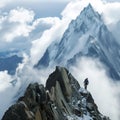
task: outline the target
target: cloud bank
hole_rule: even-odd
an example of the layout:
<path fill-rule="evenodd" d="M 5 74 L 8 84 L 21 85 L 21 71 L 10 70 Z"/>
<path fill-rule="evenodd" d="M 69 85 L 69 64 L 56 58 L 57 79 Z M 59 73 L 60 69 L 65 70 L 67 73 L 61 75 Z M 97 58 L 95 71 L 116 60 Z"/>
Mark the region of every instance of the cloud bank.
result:
<path fill-rule="evenodd" d="M 34 18 L 34 12 L 32 11 L 26 10 L 28 9 L 20 8 L 19 7 L 17 8 L 12 10 L 8 13 L 4 14 L 5 13 L 1 14 L 0 19 L 0 37 L 1 35 L 0 43 L 1 41 L 0 47 L 0 49 L 1 51 L 18 49 L 16 50 L 20 49 L 24 49 L 24 44 L 26 43 L 28 45 L 27 43 L 29 42 L 28 37 L 30 33 L 34 28 L 31 24 Z M 22 46 L 23 44 L 23 48 Z"/>
<path fill-rule="evenodd" d="M 1 35 L 0 43 L 1 41 L 0 47 L 0 51 L 19 50 L 23 50 L 27 49 L 27 51 L 31 51 L 30 50 L 32 44 L 32 41 L 37 38 L 41 37 L 42 33 L 46 30 L 51 28 L 58 19 L 56 18 L 39 18 L 35 19 L 35 15 L 34 11 L 27 9 L 26 9 L 22 7 L 18 7 L 15 9 L 11 9 L 9 13 L 4 13 L 0 15 L 0 37 Z"/>

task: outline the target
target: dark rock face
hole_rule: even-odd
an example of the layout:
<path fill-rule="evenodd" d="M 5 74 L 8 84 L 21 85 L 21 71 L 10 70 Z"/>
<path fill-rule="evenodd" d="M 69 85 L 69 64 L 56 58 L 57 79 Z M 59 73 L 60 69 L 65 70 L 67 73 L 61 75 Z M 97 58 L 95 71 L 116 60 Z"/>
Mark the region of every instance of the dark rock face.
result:
<path fill-rule="evenodd" d="M 94 101 L 91 94 L 86 90 L 80 87 L 79 83 L 77 81 L 69 72 L 69 71 L 62 67 L 56 67 L 56 70 L 51 74 L 47 80 L 45 89 L 43 85 L 39 85 L 38 83 L 30 84 L 27 89 L 23 97 L 19 98 L 19 99 L 16 104 L 12 106 L 7 110 L 2 119 L 3 120 L 72 120 L 79 120 L 81 117 L 83 120 L 87 117 L 89 117 L 89 120 L 111 120 L 107 117 L 102 115 L 99 111 L 97 106 Z"/>

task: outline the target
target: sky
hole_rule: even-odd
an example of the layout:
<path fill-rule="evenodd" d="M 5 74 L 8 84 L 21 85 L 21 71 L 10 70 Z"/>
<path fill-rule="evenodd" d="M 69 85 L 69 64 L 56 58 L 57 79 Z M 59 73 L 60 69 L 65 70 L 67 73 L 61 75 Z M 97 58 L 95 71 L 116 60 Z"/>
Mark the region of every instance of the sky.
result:
<path fill-rule="evenodd" d="M 60 16 L 61 11 L 62 11 L 67 4 L 69 0 L 63 0 L 65 1 L 60 0 L 62 1 L 56 0 L 38 0 L 40 1 L 36 0 L 32 0 L 28 1 L 29 0 L 24 1 L 18 0 L 16 3 L 16 0 L 13 4 L 13 2 L 4 2 L 3 0 L 4 7 L 0 7 L 2 8 L 2 11 L 9 11 L 11 9 L 17 7 L 15 6 L 20 6 L 30 9 L 34 10 L 35 14 L 36 12 L 36 17 L 45 17 L 52 16 L 50 17 L 56 16 Z M 15 0 L 10 0 L 13 1 Z"/>
<path fill-rule="evenodd" d="M 19 90 L 23 89 L 22 94 L 29 83 L 35 80 L 40 82 L 44 84 L 46 79 L 53 69 L 46 70 L 46 77 L 44 71 L 37 71 L 33 69 L 33 65 L 36 64 L 43 55 L 49 45 L 53 42 L 57 40 L 59 41 L 67 28 L 70 22 L 75 19 L 89 2 L 91 3 L 94 9 L 102 15 L 104 21 L 108 26 L 112 24 L 117 25 L 117 22 L 120 21 L 120 6 L 120 0 L 109 0 L 105 1 L 97 0 L 23 0 L 8 0 L 0 0 L 0 37 L 1 35 L 0 44 L 0 52 L 5 51 L 20 50 L 23 54 L 24 59 L 22 64 L 19 65 L 16 71 L 16 75 L 12 76 L 8 75 L 7 71 L 0 72 L 0 83 L 4 83 L 0 85 L 0 96 L 2 96 L 0 102 L 0 108 L 4 108 L 0 110 L 0 116 L 2 116 L 4 112 L 7 108 L 9 106 L 13 103 L 13 98 Z M 83 79 L 87 75 L 92 80 L 89 88 L 93 94 L 96 102 L 100 106 L 100 110 L 104 113 L 111 116 L 115 120 L 119 120 L 118 115 L 119 108 L 117 107 L 118 103 L 119 83 L 112 83 L 110 78 L 107 75 L 103 65 L 96 60 L 87 59 L 83 57 L 77 64 L 77 65 L 71 68 L 71 72 L 76 76 L 78 80 Z M 15 87 L 9 83 L 14 80 L 17 80 Z M 105 86 L 101 95 L 100 86 Z M 97 79 L 96 87 L 91 86 L 95 81 Z M 92 64 L 93 72 L 89 69 Z M 114 27 L 118 32 L 120 27 L 118 29 L 115 25 Z M 112 111 L 108 111 L 111 104 Z M 97 66 L 102 66 L 102 70 L 98 68 Z M 94 71 L 97 74 L 93 77 L 90 75 L 94 75 Z M 78 73 L 84 74 L 80 77 Z M 102 103 L 103 96 L 106 97 Z M 10 91 L 16 91 L 11 93 Z M 97 78 L 101 78 L 102 80 L 98 79 Z M 82 84 L 81 81 L 78 82 Z M 23 88 L 20 86 L 24 86 Z M 109 101 L 107 105 L 107 101 Z"/>

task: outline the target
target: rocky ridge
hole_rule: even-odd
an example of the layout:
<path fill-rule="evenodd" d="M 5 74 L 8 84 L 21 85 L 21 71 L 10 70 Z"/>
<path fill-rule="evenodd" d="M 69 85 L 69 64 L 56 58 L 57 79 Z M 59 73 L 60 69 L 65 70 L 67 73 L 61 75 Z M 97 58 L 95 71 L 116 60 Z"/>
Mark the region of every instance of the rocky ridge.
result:
<path fill-rule="evenodd" d="M 46 87 L 45 87 L 41 84 L 40 86 L 38 83 L 30 84 L 26 90 L 26 91 L 23 97 L 19 98 L 19 100 L 7 110 L 2 119 L 3 120 L 110 120 L 109 118 L 101 114 L 98 109 L 97 105 L 96 105 L 92 96 L 89 91 L 88 91 L 83 88 L 81 88 L 78 82 L 66 68 L 60 67 L 57 66 L 55 71 L 50 75 L 46 82 Z"/>

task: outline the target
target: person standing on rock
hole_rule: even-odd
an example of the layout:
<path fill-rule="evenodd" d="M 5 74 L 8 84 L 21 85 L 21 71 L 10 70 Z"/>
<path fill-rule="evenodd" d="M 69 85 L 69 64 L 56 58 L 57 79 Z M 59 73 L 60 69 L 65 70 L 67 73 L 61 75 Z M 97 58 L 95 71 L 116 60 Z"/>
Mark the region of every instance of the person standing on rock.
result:
<path fill-rule="evenodd" d="M 88 79 L 87 77 L 84 81 L 84 87 L 87 91 L 87 86 L 89 83 Z"/>

